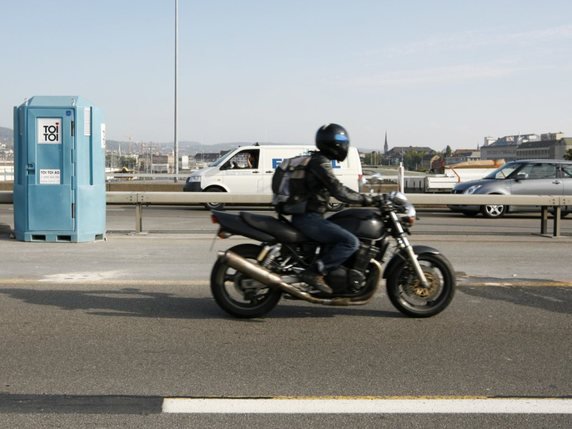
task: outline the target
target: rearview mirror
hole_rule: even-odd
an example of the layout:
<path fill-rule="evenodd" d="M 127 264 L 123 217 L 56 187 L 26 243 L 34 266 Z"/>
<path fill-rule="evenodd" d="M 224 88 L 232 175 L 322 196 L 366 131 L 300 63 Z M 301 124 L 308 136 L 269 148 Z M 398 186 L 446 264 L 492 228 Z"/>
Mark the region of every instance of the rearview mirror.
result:
<path fill-rule="evenodd" d="M 528 178 L 528 174 L 524 172 L 518 172 L 515 178 L 517 180 L 526 180 Z"/>

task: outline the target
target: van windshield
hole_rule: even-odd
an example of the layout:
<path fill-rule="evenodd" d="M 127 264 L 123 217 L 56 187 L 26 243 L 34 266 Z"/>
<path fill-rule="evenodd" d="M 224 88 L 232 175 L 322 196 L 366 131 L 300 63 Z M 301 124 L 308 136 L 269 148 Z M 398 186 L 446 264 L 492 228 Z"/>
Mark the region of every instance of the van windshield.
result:
<path fill-rule="evenodd" d="M 510 175 L 521 168 L 523 164 L 521 163 L 511 162 L 506 164 L 484 177 L 486 179 L 490 179 L 501 180 L 509 178 Z"/>
<path fill-rule="evenodd" d="M 228 158 L 229 152 L 226 153 L 213 162 L 209 164 L 209 166 L 214 167 L 221 165 L 224 161 Z"/>

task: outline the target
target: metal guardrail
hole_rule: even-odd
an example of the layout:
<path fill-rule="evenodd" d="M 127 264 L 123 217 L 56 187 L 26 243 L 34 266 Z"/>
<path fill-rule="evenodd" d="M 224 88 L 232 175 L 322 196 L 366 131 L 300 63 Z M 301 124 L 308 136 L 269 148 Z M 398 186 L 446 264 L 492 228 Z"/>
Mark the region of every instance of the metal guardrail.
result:
<path fill-rule="evenodd" d="M 547 234 L 548 228 L 549 208 L 554 208 L 553 236 L 560 236 L 560 215 L 562 206 L 572 206 L 572 196 L 542 195 L 475 195 L 453 194 L 407 194 L 408 199 L 415 205 L 475 205 L 498 204 L 513 206 L 539 206 L 541 210 L 541 234 Z M 213 192 L 127 192 L 113 191 L 106 194 L 106 200 L 108 205 L 134 205 L 136 214 L 136 232 L 142 232 L 142 215 L 143 207 L 149 205 L 182 205 L 203 204 L 209 202 L 216 202 L 228 204 L 258 204 L 265 205 L 271 203 L 271 196 L 258 194 L 236 194 Z M 12 191 L 0 191 L 0 203 L 8 204 L 12 202 Z"/>
<path fill-rule="evenodd" d="M 12 202 L 12 191 L 0 191 L 0 203 L 5 204 L 11 204 Z"/>
<path fill-rule="evenodd" d="M 107 181 L 111 180 L 115 180 L 119 179 L 123 180 L 160 181 L 174 182 L 175 177 L 179 183 L 185 183 L 186 179 L 191 175 L 192 171 L 187 172 L 178 174 L 158 173 L 137 173 L 139 172 L 124 173 L 106 172 Z"/>

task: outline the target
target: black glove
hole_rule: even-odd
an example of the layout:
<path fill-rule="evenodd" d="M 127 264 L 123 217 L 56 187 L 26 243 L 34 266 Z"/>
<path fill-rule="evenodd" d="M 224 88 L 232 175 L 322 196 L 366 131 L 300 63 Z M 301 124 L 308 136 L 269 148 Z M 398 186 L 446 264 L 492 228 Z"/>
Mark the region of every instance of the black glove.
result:
<path fill-rule="evenodd" d="M 371 194 L 363 194 L 363 200 L 362 205 L 365 206 L 378 206 L 383 199 L 383 195 Z"/>

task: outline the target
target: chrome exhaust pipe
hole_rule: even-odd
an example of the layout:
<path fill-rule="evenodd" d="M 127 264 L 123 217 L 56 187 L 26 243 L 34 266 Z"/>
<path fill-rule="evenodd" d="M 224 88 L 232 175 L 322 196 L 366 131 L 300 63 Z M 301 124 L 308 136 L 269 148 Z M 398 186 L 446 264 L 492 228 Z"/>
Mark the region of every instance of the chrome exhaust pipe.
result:
<path fill-rule="evenodd" d="M 284 282 L 279 276 L 260 266 L 251 262 L 235 253 L 228 250 L 225 252 L 219 252 L 218 257 L 221 262 L 225 263 L 231 267 L 253 279 L 258 281 L 267 286 L 280 289 L 298 298 L 314 303 L 325 304 L 325 300 L 314 297 L 308 293 L 298 289 Z"/>
<path fill-rule="evenodd" d="M 381 274 L 381 266 L 377 261 L 372 260 L 377 269 L 376 287 L 367 295 L 355 300 L 346 297 L 330 298 L 318 298 L 283 281 L 281 277 L 261 266 L 251 262 L 235 253 L 228 250 L 225 252 L 218 252 L 218 259 L 223 263 L 225 263 L 234 269 L 267 286 L 281 289 L 285 292 L 297 298 L 313 303 L 325 305 L 334 305 L 341 306 L 366 304 L 374 295 L 378 285 Z"/>

